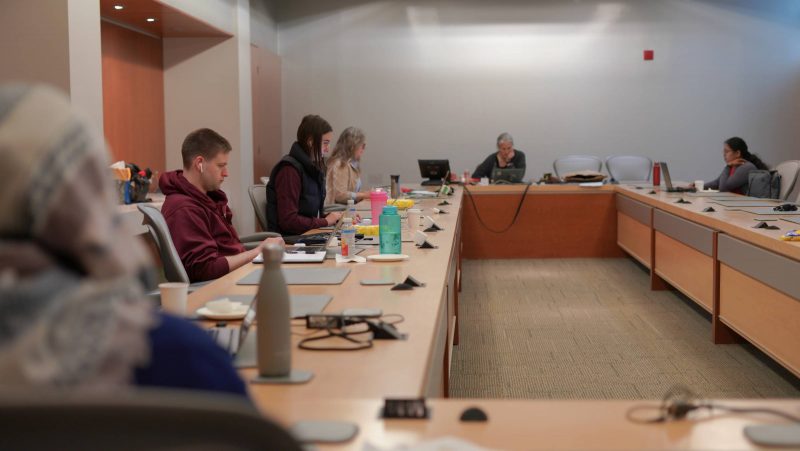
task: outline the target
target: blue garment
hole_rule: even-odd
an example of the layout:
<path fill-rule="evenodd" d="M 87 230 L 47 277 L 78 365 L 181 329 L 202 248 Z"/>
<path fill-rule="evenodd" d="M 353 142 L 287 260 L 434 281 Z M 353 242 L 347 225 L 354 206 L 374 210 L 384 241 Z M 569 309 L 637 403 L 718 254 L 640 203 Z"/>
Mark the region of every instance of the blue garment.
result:
<path fill-rule="evenodd" d="M 135 370 L 135 384 L 143 386 L 155 386 L 225 392 L 247 396 L 245 385 L 232 366 L 232 357 L 220 347 L 200 328 L 183 319 L 161 313 L 159 325 L 150 331 L 151 359 L 148 366 Z"/>

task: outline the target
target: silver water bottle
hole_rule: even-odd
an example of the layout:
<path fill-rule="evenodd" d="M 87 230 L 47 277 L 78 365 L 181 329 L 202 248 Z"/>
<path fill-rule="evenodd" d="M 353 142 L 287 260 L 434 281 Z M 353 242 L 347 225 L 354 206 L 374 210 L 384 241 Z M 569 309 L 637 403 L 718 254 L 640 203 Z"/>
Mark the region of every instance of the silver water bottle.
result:
<path fill-rule="evenodd" d="M 391 181 L 390 188 L 390 192 L 391 198 L 395 199 L 399 199 L 398 198 L 400 194 L 399 175 L 391 175 L 390 177 Z"/>
<path fill-rule="evenodd" d="M 257 341 L 257 360 L 259 375 L 267 377 L 273 377 L 290 375 L 291 369 L 290 299 L 285 279 L 281 269 L 281 264 L 283 256 L 283 248 L 276 244 L 267 244 L 262 247 L 263 261 L 263 270 L 256 297 Z"/>

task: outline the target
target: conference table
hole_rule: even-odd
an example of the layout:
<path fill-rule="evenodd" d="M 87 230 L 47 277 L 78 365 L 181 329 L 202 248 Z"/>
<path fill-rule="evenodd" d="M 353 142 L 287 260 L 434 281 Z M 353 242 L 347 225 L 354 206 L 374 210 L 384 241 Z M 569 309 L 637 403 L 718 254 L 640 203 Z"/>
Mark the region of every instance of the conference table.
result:
<path fill-rule="evenodd" d="M 355 421 L 362 430 L 355 440 L 333 448 L 359 448 L 366 440 L 381 446 L 412 443 L 444 435 L 455 435 L 485 446 L 520 449 L 541 448 L 752 448 L 740 431 L 744 423 L 782 421 L 769 416 L 725 416 L 711 420 L 672 422 L 646 426 L 626 420 L 625 414 L 637 401 L 447 400 L 452 349 L 458 342 L 458 304 L 462 258 L 616 258 L 628 255 L 650 270 L 652 289 L 677 289 L 711 313 L 709 336 L 716 344 L 746 339 L 797 375 L 800 367 L 800 303 L 800 287 L 794 269 L 800 269 L 800 244 L 779 240 L 781 234 L 800 225 L 789 221 L 799 216 L 746 212 L 717 202 L 733 205 L 721 193 L 716 201 L 712 193 L 686 194 L 667 193 L 647 185 L 605 185 L 598 187 L 568 185 L 459 186 L 453 196 L 416 201 L 424 215 L 430 215 L 443 230 L 427 234 L 435 249 L 421 249 L 405 241 L 402 250 L 410 259 L 399 262 L 338 263 L 327 259 L 321 267 L 349 267 L 350 273 L 341 285 L 290 285 L 290 294 L 326 294 L 334 297 L 324 310 L 333 314 L 348 308 L 381 308 L 384 314 L 403 315 L 397 329 L 408 334 L 408 340 L 375 340 L 373 348 L 355 351 L 313 351 L 297 349 L 297 344 L 307 332 L 302 321 L 293 321 L 292 368 L 313 371 L 312 381 L 298 385 L 249 384 L 251 396 L 264 413 L 287 425 L 307 419 L 334 419 Z M 232 295 L 254 295 L 258 287 L 235 284 L 258 266 L 248 264 L 190 294 L 189 307 L 195 310 L 214 298 Z M 431 420 L 381 420 L 377 413 L 384 398 L 427 398 L 432 409 Z M 409 291 L 393 291 L 387 286 L 362 286 L 360 280 L 386 278 L 399 282 L 411 275 L 426 285 Z M 796 404 L 787 400 L 727 400 L 719 402 L 773 407 L 797 414 Z M 478 405 L 490 415 L 487 423 L 462 423 L 457 418 L 467 405 Z M 756 219 L 773 219 L 779 230 L 755 229 Z M 248 367 L 240 372 L 245 381 L 253 379 L 257 370 Z M 377 246 L 364 249 L 362 256 L 378 253 Z M 702 212 L 712 206 L 715 212 Z"/>

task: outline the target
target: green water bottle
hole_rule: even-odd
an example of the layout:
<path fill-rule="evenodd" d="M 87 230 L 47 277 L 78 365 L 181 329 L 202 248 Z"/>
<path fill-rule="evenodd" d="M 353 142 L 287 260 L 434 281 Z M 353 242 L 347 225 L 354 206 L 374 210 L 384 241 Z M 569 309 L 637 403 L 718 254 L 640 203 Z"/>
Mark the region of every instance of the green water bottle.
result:
<path fill-rule="evenodd" d="M 400 217 L 397 212 L 397 207 L 392 205 L 388 205 L 383 207 L 379 220 L 379 244 L 380 254 L 402 254 L 401 239 L 401 222 Z"/>

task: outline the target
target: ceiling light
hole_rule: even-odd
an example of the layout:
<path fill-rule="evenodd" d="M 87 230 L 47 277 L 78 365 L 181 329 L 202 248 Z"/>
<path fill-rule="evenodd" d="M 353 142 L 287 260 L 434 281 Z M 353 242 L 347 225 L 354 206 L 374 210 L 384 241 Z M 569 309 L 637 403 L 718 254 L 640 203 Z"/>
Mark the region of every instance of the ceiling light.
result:
<path fill-rule="evenodd" d="M 116 10 L 120 10 L 124 9 L 124 6 L 122 5 L 114 5 L 114 9 Z"/>
<path fill-rule="evenodd" d="M 156 19 L 154 18 L 147 18 L 146 20 L 147 22 L 151 22 L 151 23 L 156 21 Z"/>

